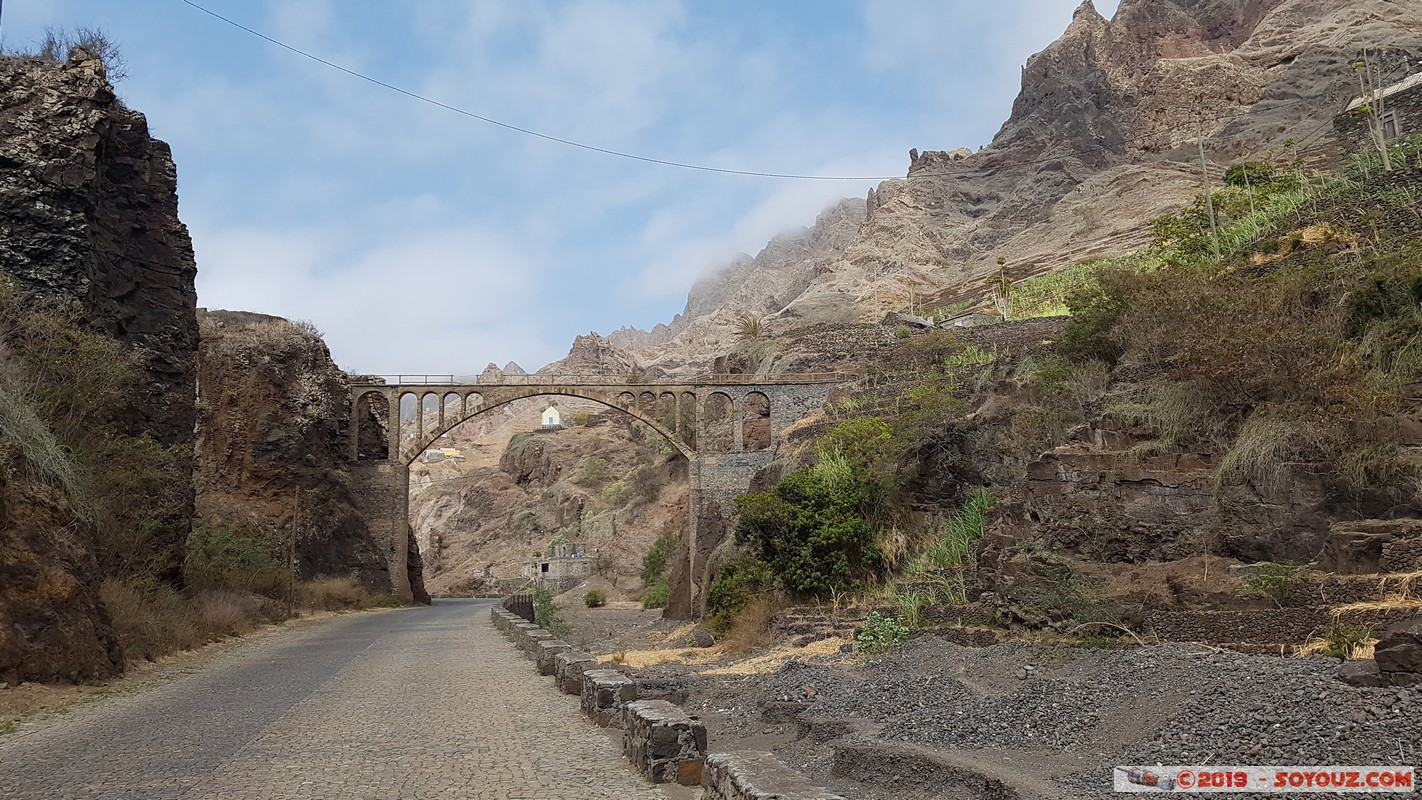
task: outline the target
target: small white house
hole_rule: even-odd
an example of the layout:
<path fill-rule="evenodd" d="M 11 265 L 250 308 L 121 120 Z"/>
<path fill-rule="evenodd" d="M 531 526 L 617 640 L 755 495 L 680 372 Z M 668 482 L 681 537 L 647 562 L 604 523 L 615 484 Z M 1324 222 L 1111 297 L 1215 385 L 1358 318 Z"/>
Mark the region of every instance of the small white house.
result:
<path fill-rule="evenodd" d="M 561 415 L 556 407 L 550 405 L 541 413 L 541 427 L 544 429 L 562 429 L 564 426 L 561 420 Z"/>

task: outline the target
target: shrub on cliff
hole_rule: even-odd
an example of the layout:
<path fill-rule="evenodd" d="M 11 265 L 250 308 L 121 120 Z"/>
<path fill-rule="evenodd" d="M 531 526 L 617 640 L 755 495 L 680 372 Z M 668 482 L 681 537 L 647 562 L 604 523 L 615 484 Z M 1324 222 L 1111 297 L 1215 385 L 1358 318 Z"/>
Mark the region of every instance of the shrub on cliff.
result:
<path fill-rule="evenodd" d="M 664 531 L 655 541 L 644 556 L 642 562 L 642 568 L 640 576 L 643 584 L 649 586 L 666 578 L 666 568 L 668 560 L 675 550 L 678 543 L 678 535 L 671 531 Z"/>
<path fill-rule="evenodd" d="M 47 28 L 35 57 L 57 62 L 65 62 L 74 48 L 81 48 L 97 58 L 105 65 L 107 77 L 110 83 L 117 84 L 128 77 L 127 62 L 119 46 L 106 32 L 99 28 L 80 26 L 71 30 L 57 27 Z"/>
<path fill-rule="evenodd" d="M 712 629 L 724 634 L 733 628 L 743 609 L 755 599 L 772 590 L 775 582 L 770 566 L 753 556 L 746 556 L 730 561 L 721 567 L 707 594 L 706 610 Z"/>
<path fill-rule="evenodd" d="M 293 582 L 290 572 L 275 558 L 266 544 L 251 537 L 241 535 L 223 526 L 206 519 L 197 521 L 189 538 L 184 570 L 185 583 L 193 590 L 231 589 L 261 594 L 275 598 L 288 598 L 292 594 Z"/>
<path fill-rule="evenodd" d="M 5 347 L 0 385 L 0 436 L 24 454 L 24 462 L 42 479 L 60 486 L 80 519 L 91 527 L 100 566 L 107 575 L 139 577 L 162 571 L 173 559 L 167 527 L 185 516 L 188 451 L 163 447 L 147 436 L 130 434 L 115 418 L 139 377 L 134 357 L 113 339 L 85 328 L 63 307 L 38 306 L 22 298 L 8 282 L 0 279 L 0 340 Z"/>
<path fill-rule="evenodd" d="M 737 543 L 751 545 L 773 572 L 778 586 L 795 595 L 814 596 L 836 591 L 858 591 L 881 569 L 882 560 L 875 543 L 875 530 L 869 519 L 878 510 L 883 488 L 862 469 L 855 469 L 844 457 L 828 455 L 812 467 L 793 472 L 780 481 L 773 492 L 743 494 L 734 501 L 738 519 L 736 530 Z"/>
<path fill-rule="evenodd" d="M 1282 179 L 1269 183 L 1272 194 L 1257 197 L 1253 206 L 1223 195 L 1227 223 L 1221 230 L 1222 259 L 1200 255 L 1208 228 L 1179 216 L 1157 223 L 1158 248 L 1167 253 L 1162 267 L 1147 274 L 1130 270 L 1100 271 L 1069 300 L 1074 316 L 1061 343 L 1061 351 L 1079 362 L 1129 360 L 1139 387 L 1136 400 L 1116 405 L 1127 420 L 1158 429 L 1162 447 L 1193 438 L 1224 446 L 1217 482 L 1279 487 L 1289 462 L 1321 462 L 1335 465 L 1328 478 L 1335 490 L 1351 495 L 1403 484 L 1418 474 L 1418 466 L 1396 447 L 1385 447 L 1361 432 L 1381 423 L 1387 415 L 1415 408 L 1415 386 L 1422 378 L 1422 248 L 1415 234 L 1416 210 L 1403 211 L 1396 195 L 1412 196 L 1406 187 L 1383 190 L 1347 174 L 1329 179 L 1325 189 L 1303 190 Z"/>
<path fill-rule="evenodd" d="M 665 608 L 669 601 L 669 585 L 664 579 L 647 587 L 641 602 L 644 609 L 656 609 Z"/>

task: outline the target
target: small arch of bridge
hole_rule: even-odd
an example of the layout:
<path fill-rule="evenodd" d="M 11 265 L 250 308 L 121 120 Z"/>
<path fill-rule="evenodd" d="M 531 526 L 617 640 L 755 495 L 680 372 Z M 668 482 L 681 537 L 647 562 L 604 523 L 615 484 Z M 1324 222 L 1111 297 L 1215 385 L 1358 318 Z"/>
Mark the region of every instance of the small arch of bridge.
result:
<path fill-rule="evenodd" d="M 402 447 L 399 457 L 404 464 L 409 465 L 442 436 L 459 425 L 487 412 L 520 400 L 543 396 L 568 397 L 588 400 L 628 414 L 650 427 L 665 438 L 684 458 L 695 459 L 696 451 L 682 442 L 674 428 L 669 430 L 656 419 L 645 414 L 634 408 L 623 407 L 598 396 L 582 393 L 572 389 L 556 389 L 548 387 L 536 387 L 526 392 L 503 397 L 496 401 L 485 402 L 479 393 L 470 393 L 479 397 L 479 403 L 472 407 L 464 406 L 454 419 L 443 413 L 433 432 L 425 432 L 420 424 L 411 452 L 407 456 Z M 401 419 L 402 445 L 405 420 Z"/>
<path fill-rule="evenodd" d="M 708 454 L 763 451 L 773 446 L 772 399 L 754 386 L 626 386 L 588 387 L 534 384 L 455 387 L 443 386 L 359 386 L 354 389 L 353 454 L 357 460 L 379 459 L 381 455 L 361 449 L 359 426 L 369 419 L 372 407 L 384 401 L 387 439 L 384 457 L 409 465 L 445 433 L 463 422 L 518 400 L 544 396 L 560 396 L 588 400 L 628 414 L 664 436 L 684 456 L 694 461 L 699 451 Z M 413 411 L 414 419 L 405 419 Z"/>

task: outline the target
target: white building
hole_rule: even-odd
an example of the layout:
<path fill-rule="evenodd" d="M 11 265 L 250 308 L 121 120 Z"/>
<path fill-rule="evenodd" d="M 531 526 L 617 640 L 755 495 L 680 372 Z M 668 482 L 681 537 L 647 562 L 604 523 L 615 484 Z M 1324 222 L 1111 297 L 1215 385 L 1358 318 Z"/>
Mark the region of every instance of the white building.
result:
<path fill-rule="evenodd" d="M 550 404 L 541 414 L 541 427 L 544 429 L 562 429 L 564 426 L 561 420 L 561 415 L 557 408 Z"/>

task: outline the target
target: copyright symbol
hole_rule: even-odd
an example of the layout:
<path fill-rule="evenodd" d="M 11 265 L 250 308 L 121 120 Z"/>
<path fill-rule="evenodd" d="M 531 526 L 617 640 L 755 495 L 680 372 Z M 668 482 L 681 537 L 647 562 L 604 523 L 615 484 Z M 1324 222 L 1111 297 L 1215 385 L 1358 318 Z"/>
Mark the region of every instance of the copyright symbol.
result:
<path fill-rule="evenodd" d="M 1177 776 L 1177 785 L 1185 789 L 1193 788 L 1194 784 L 1194 777 L 1192 773 L 1188 771 L 1181 771 Z"/>

